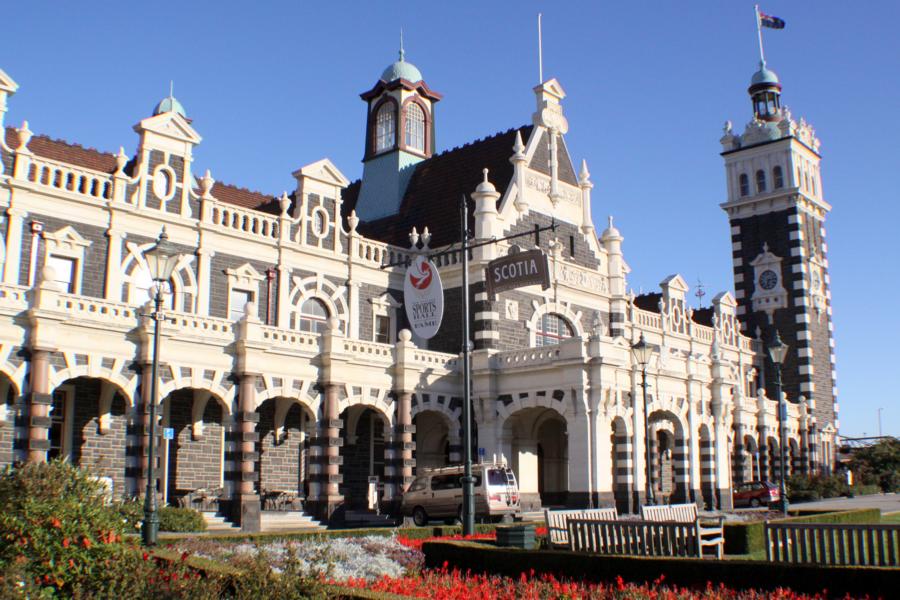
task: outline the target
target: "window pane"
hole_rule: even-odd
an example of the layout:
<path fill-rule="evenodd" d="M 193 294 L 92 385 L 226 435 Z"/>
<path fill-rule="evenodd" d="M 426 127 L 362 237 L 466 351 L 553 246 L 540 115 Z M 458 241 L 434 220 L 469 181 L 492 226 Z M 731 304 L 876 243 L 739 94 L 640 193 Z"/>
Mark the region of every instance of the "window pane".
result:
<path fill-rule="evenodd" d="M 375 341 L 379 343 L 390 343 L 390 318 L 386 316 L 376 316 L 375 321 Z"/>
<path fill-rule="evenodd" d="M 378 111 L 376 118 L 376 141 L 375 148 L 376 152 L 392 148 L 395 142 L 395 114 L 392 105 L 389 103 L 382 106 Z"/>
<path fill-rule="evenodd" d="M 549 313 L 542 316 L 539 329 L 536 333 L 536 346 L 541 346 L 554 345 L 565 339 L 572 337 L 573 331 L 568 322 L 561 316 L 553 313 Z"/>
<path fill-rule="evenodd" d="M 230 306 L 230 311 L 229 318 L 232 320 L 239 320 L 244 316 L 246 304 L 253 301 L 253 292 L 245 290 L 234 289 L 231 291 Z"/>
<path fill-rule="evenodd" d="M 303 303 L 300 312 L 300 330 L 313 333 L 321 333 L 325 331 L 329 314 L 328 309 L 322 301 L 315 298 L 310 298 Z"/>
<path fill-rule="evenodd" d="M 75 259 L 50 255 L 46 263 L 53 268 L 55 272 L 55 276 L 54 280 L 65 293 L 75 293 L 74 285 L 75 277 L 76 260 Z"/>
<path fill-rule="evenodd" d="M 424 151 L 424 140 L 425 122 L 424 113 L 421 107 L 414 103 L 410 103 L 407 108 L 405 128 L 405 143 L 408 148 Z"/>

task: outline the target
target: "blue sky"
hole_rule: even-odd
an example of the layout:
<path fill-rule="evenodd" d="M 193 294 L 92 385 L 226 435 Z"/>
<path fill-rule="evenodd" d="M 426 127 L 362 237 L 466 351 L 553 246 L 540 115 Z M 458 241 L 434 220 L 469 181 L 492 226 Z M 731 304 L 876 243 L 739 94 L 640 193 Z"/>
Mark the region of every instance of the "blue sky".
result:
<path fill-rule="evenodd" d="M 193 164 L 199 173 L 209 167 L 216 179 L 272 194 L 293 188 L 292 170 L 327 155 L 351 180 L 361 175 L 365 107 L 358 94 L 370 88 L 396 55 L 400 27 L 404 29 L 407 58 L 419 67 L 429 85 L 445 95 L 436 112 L 439 151 L 528 122 L 535 106 L 531 88 L 537 84 L 536 13 L 544 13 L 544 75 L 558 77 L 568 94 L 563 106 L 571 127 L 566 142 L 576 162 L 586 157 L 594 180 L 593 213 L 599 227 L 611 213 L 622 232 L 634 290 L 654 290 L 669 273 L 680 272 L 691 285 L 702 279 L 710 298 L 719 291 L 732 289 L 729 233 L 725 215 L 717 205 L 724 200 L 724 174 L 718 141 L 726 118 L 741 130 L 752 114 L 746 89 L 759 57 L 751 2 L 376 2 L 57 2 L 34 0 L 7 4 L 0 66 L 21 85 L 7 112 L 7 124 L 29 119 L 31 130 L 104 150 L 134 152 L 137 140 L 130 127 L 148 115 L 174 79 L 176 93 L 203 138 Z M 900 138 L 900 44 L 895 29 L 900 19 L 900 3 L 870 1 L 850 9 L 846 2 L 768 1 L 760 8 L 787 21 L 785 31 L 764 31 L 767 62 L 782 78 L 784 103 L 815 126 L 822 143 L 824 192 L 833 209 L 827 223 L 835 328 L 841 431 L 849 436 L 877 433 L 877 408 L 882 407 L 883 432 L 900 436 L 900 310 L 900 258 L 894 230 L 900 220 L 900 195 L 894 180 L 900 168 L 895 142 Z"/>

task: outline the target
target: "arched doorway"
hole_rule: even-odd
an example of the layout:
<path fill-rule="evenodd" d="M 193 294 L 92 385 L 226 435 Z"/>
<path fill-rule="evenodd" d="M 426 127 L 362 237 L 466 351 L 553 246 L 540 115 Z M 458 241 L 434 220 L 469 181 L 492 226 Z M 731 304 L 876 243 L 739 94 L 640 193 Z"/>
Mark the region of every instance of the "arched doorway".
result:
<path fill-rule="evenodd" d="M 353 509 L 365 509 L 368 505 L 367 493 L 369 477 L 378 477 L 380 482 L 384 482 L 385 472 L 385 442 L 391 437 L 388 428 L 388 419 L 378 411 L 364 405 L 355 405 L 346 409 L 341 415 L 344 424 L 340 433 L 344 443 L 340 450 L 340 454 L 343 460 L 341 471 L 343 478 L 341 490 L 346 505 Z"/>
<path fill-rule="evenodd" d="M 510 451 L 510 465 L 517 477 L 523 510 L 538 510 L 541 506 L 565 504 L 568 490 L 568 437 L 565 418 L 556 410 L 542 407 L 533 407 L 514 412 L 505 422 L 503 437 L 508 440 Z"/>
<path fill-rule="evenodd" d="M 259 415 L 257 451 L 259 455 L 259 471 L 258 490 L 261 496 L 263 510 L 288 510 L 299 509 L 303 500 L 308 496 L 307 484 L 309 469 L 308 459 L 310 438 L 315 432 L 315 417 L 309 407 L 292 398 L 279 397 L 266 400 L 256 409 Z"/>
<path fill-rule="evenodd" d="M 751 435 L 744 435 L 744 450 L 746 458 L 743 474 L 745 482 L 754 481 L 758 481 L 763 479 L 760 460 L 759 450 L 756 439 Z"/>
<path fill-rule="evenodd" d="M 649 414 L 651 483 L 653 484 L 657 502 L 686 502 L 689 497 L 688 484 L 689 460 L 686 448 L 685 430 L 680 419 L 674 414 L 666 410 L 656 410 Z"/>
<path fill-rule="evenodd" d="M 427 410 L 418 413 L 412 418 L 415 426 L 415 448 L 413 455 L 416 462 L 416 475 L 423 469 L 446 466 L 451 463 L 450 454 L 451 446 L 459 443 L 458 428 L 455 437 L 451 439 L 450 425 L 445 415 L 436 411 Z"/>
<path fill-rule="evenodd" d="M 164 433 L 161 445 L 163 472 L 161 476 L 164 501 L 172 505 L 179 505 L 188 496 L 198 490 L 204 490 L 206 498 L 218 498 L 224 491 L 224 453 L 226 428 L 229 421 L 227 409 L 218 397 L 205 390 L 184 388 L 171 392 L 161 403 Z M 205 504 L 194 508 L 211 511 L 215 505 Z M 171 438 L 165 435 L 166 428 L 171 430 Z"/>
<path fill-rule="evenodd" d="M 632 486 L 632 454 L 631 439 L 628 433 L 626 422 L 622 417 L 617 417 L 612 421 L 611 444 L 611 458 L 613 481 L 613 493 L 616 507 L 619 513 L 630 513 Z"/>
<path fill-rule="evenodd" d="M 126 479 L 126 452 L 129 436 L 133 433 L 129 425 L 129 404 L 124 393 L 115 384 L 99 378 L 77 377 L 65 381 L 53 390 L 49 415 L 50 421 L 48 460 L 62 459 L 86 469 L 104 481 L 115 499 L 137 490 L 128 490 Z"/>
<path fill-rule="evenodd" d="M 766 448 L 767 452 L 768 471 L 766 476 L 769 481 L 779 481 L 781 471 L 780 450 L 777 438 L 769 436 L 767 440 Z"/>
<path fill-rule="evenodd" d="M 0 429 L 0 469 L 16 462 L 15 450 L 15 428 L 16 400 L 19 395 L 17 387 L 5 373 L 0 373 L 0 421 L 2 425 Z"/>

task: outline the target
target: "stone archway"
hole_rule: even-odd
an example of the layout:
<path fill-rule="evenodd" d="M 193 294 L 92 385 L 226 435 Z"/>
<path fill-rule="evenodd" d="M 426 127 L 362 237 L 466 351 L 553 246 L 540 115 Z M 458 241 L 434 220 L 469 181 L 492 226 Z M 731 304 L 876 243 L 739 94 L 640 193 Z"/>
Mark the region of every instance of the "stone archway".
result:
<path fill-rule="evenodd" d="M 765 477 L 768 481 L 779 481 L 781 471 L 780 448 L 777 439 L 773 436 L 769 436 L 766 441 L 766 447 L 765 451 L 767 455 L 767 462 L 768 468 Z"/>
<path fill-rule="evenodd" d="M 385 482 L 386 445 L 391 442 L 390 421 L 385 415 L 376 409 L 366 405 L 358 404 L 349 406 L 342 412 L 340 417 L 343 423 L 340 433 L 344 445 L 339 449 L 342 460 L 341 472 L 343 480 L 340 488 L 346 505 L 352 509 L 365 509 L 368 505 L 367 499 L 368 477 L 377 476 L 381 484 Z"/>
<path fill-rule="evenodd" d="M 47 454 L 48 460 L 59 459 L 66 460 L 87 470 L 104 481 L 115 499 L 137 490 L 129 489 L 130 482 L 126 480 L 126 470 L 128 439 L 135 434 L 129 423 L 132 409 L 123 390 L 113 383 L 104 379 L 80 376 L 63 381 L 52 390 L 52 402 L 49 413 L 50 423 L 48 438 L 50 445 Z"/>
<path fill-rule="evenodd" d="M 656 501 L 685 502 L 689 499 L 688 481 L 689 467 L 685 427 L 680 417 L 669 410 L 663 409 L 651 410 L 649 417 L 651 482 L 654 487 L 654 492 L 659 495 Z"/>
<path fill-rule="evenodd" d="M 416 474 L 419 474 L 421 469 L 441 467 L 452 463 L 451 456 L 451 449 L 459 444 L 458 426 L 454 432 L 445 415 L 439 412 L 431 410 L 425 410 L 416 414 L 412 419 L 415 426 L 415 435 L 414 439 L 416 446 L 413 454 L 416 466 Z"/>
<path fill-rule="evenodd" d="M 170 392 L 161 402 L 163 437 L 160 450 L 162 467 L 160 475 L 163 500 L 172 505 L 177 505 L 192 492 L 199 489 L 207 490 L 210 496 L 220 496 L 224 490 L 225 434 L 231 423 L 228 408 L 220 398 L 205 390 L 194 388 L 182 388 Z M 171 439 L 166 439 L 165 429 L 171 429 Z"/>
<path fill-rule="evenodd" d="M 260 437 L 257 443 L 259 477 L 258 490 L 263 501 L 263 510 L 279 508 L 295 508 L 308 494 L 307 484 L 309 477 L 309 440 L 315 433 L 316 421 L 315 416 L 309 406 L 294 398 L 276 397 L 263 401 L 256 409 L 260 419 L 256 427 Z M 285 507 L 281 502 L 286 498 L 293 498 L 292 507 Z"/>
<path fill-rule="evenodd" d="M 746 458 L 745 465 L 743 470 L 744 482 L 757 481 L 764 478 L 761 469 L 760 457 L 758 445 L 755 437 L 749 434 L 744 436 L 744 450 Z"/>
<path fill-rule="evenodd" d="M 510 465 L 517 477 L 523 510 L 538 510 L 542 505 L 565 504 L 568 491 L 568 441 L 567 424 L 564 416 L 553 408 L 533 407 L 517 410 L 507 418 L 503 426 L 503 436 L 509 449 Z"/>
<path fill-rule="evenodd" d="M 0 370 L 0 468 L 11 465 L 15 462 L 15 428 L 14 418 L 16 411 L 16 400 L 20 394 L 15 382 L 4 372 Z"/>

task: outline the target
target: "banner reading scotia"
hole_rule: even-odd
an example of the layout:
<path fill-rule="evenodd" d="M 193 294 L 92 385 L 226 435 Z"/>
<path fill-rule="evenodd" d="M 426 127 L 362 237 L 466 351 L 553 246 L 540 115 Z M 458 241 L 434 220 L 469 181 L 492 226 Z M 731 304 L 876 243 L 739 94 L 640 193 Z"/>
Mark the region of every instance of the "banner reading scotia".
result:
<path fill-rule="evenodd" d="M 444 305 L 443 288 L 437 267 L 424 256 L 417 256 L 408 268 L 404 278 L 404 301 L 406 313 L 413 333 L 423 339 L 429 339 L 435 335 L 441 326 Z"/>

